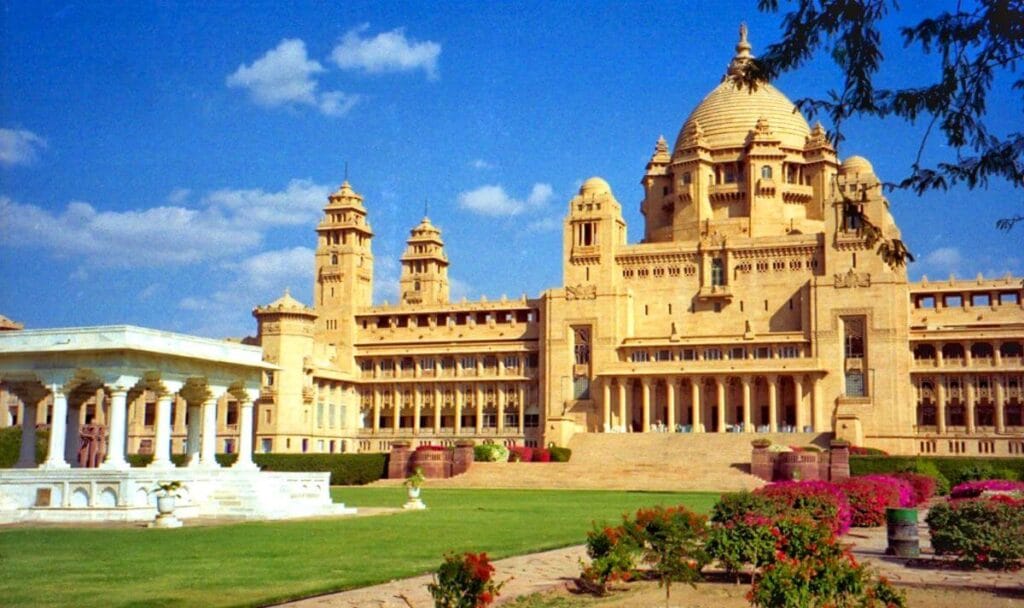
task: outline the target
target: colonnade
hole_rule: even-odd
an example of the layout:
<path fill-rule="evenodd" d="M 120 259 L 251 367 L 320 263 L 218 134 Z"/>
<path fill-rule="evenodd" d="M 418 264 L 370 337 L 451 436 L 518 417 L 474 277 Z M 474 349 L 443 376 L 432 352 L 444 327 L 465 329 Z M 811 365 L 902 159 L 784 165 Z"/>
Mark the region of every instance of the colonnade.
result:
<path fill-rule="evenodd" d="M 934 427 L 939 434 L 947 433 L 950 426 L 961 427 L 968 434 L 976 433 L 979 426 L 991 427 L 997 433 L 1005 433 L 1008 426 L 1021 426 L 1024 422 L 1021 418 L 1022 398 L 1024 375 L 974 374 L 939 374 L 935 376 L 916 377 L 914 382 L 918 395 L 918 408 L 934 406 L 934 424 L 926 424 L 923 413 L 919 411 L 918 427 Z M 992 424 L 979 423 L 978 412 L 981 407 L 991 407 L 994 411 Z M 953 422 L 950 411 L 954 407 L 963 407 L 963 424 Z M 1014 420 L 1008 421 L 1006 411 L 1012 407 L 1016 408 Z"/>
<path fill-rule="evenodd" d="M 823 417 L 819 383 L 814 376 L 773 374 L 745 375 L 714 375 L 602 377 L 601 424 L 605 431 L 629 431 L 650 432 L 656 430 L 702 432 L 708 427 L 723 433 L 732 430 L 744 432 L 792 430 L 799 431 L 809 430 L 822 431 L 828 427 Z M 792 406 L 793 416 L 787 421 L 786 406 Z M 640 412 L 640 421 L 635 420 L 633 414 L 638 405 Z M 655 398 L 655 394 L 664 391 L 664 401 Z M 665 418 L 656 417 L 655 410 L 665 412 Z M 758 415 L 754 408 L 767 411 L 767 415 Z M 729 416 L 730 406 L 736 413 Z M 754 423 L 760 417 L 761 425 Z M 793 388 L 784 391 L 784 386 Z"/>
<path fill-rule="evenodd" d="M 365 389 L 370 391 L 371 430 L 375 433 L 381 433 L 382 410 L 391 409 L 391 432 L 396 434 L 411 427 L 401 427 L 402 411 L 410 408 L 413 422 L 411 430 L 414 435 L 425 431 L 440 435 L 446 429 L 451 429 L 457 435 L 467 432 L 484 433 L 484 411 L 494 408 L 496 420 L 495 428 L 498 434 L 513 433 L 523 434 L 525 429 L 525 409 L 527 386 L 523 383 L 438 383 L 410 385 L 406 384 L 378 385 Z M 475 414 L 475 429 L 463 429 L 462 417 L 468 406 Z M 516 427 L 506 429 L 505 416 L 508 408 L 513 408 L 516 414 Z M 452 427 L 442 427 L 442 413 L 449 408 L 453 415 Z M 424 429 L 420 423 L 425 411 L 432 416 L 431 425 Z M 484 394 L 489 388 L 495 392 L 493 401 L 488 401 Z M 467 387 L 473 398 L 468 403 L 465 395 Z M 411 392 L 411 403 L 406 402 L 406 390 Z M 390 404 L 385 404 L 385 395 L 390 397 Z M 450 400 L 446 400 L 446 394 L 451 391 Z M 511 392 L 507 389 L 511 386 L 515 386 Z"/>
<path fill-rule="evenodd" d="M 101 389 L 108 406 L 106 454 L 99 468 L 121 470 L 130 468 L 126 456 L 127 430 L 127 412 L 130 393 L 134 393 L 144 386 L 157 392 L 152 468 L 171 468 L 172 403 L 177 395 L 181 395 L 188 408 L 187 447 L 188 467 L 220 468 L 215 459 L 217 430 L 217 401 L 229 391 L 238 398 L 240 407 L 238 457 L 233 469 L 257 469 L 252 459 L 253 441 L 253 406 L 259 390 L 232 389 L 228 385 L 202 384 L 164 379 L 155 382 L 150 379 L 122 376 L 111 382 L 90 378 L 82 382 L 65 379 L 44 378 L 41 382 L 19 382 L 10 384 L 9 390 L 21 400 L 23 405 L 21 449 L 17 468 L 35 467 L 36 422 L 39 411 L 48 397 L 53 399 L 47 456 L 40 469 L 65 469 L 78 465 L 80 408 Z"/>

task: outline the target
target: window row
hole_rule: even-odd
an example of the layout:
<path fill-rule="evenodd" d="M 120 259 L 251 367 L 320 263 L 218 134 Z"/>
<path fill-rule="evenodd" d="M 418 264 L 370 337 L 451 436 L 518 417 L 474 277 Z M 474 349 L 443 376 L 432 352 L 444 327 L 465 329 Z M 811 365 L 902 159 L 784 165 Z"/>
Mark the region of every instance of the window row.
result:
<path fill-rule="evenodd" d="M 935 309 L 939 304 L 943 308 L 955 308 L 987 306 L 1016 305 L 1021 305 L 1020 293 L 1016 291 L 994 291 L 990 292 L 971 292 L 951 294 L 912 294 L 912 300 L 915 309 Z"/>
<path fill-rule="evenodd" d="M 539 309 L 520 310 L 501 310 L 456 312 L 452 313 L 424 314 L 386 315 L 360 317 L 358 322 L 363 329 L 373 329 L 442 326 L 462 326 L 474 324 L 481 325 L 493 323 L 499 324 L 518 323 L 534 323 L 540 321 Z"/>
<path fill-rule="evenodd" d="M 364 377 L 372 375 L 375 370 L 385 376 L 393 375 L 396 370 L 403 372 L 403 376 L 413 376 L 418 361 L 422 373 L 432 373 L 439 369 L 443 372 L 452 372 L 457 371 L 475 373 L 479 365 L 485 373 L 495 373 L 501 363 L 506 371 L 519 369 L 523 366 L 528 369 L 537 369 L 539 362 L 538 353 L 524 353 L 526 354 L 487 355 L 479 356 L 473 355 L 434 357 L 429 356 L 416 358 L 410 357 L 373 359 L 367 358 L 359 360 L 359 367 Z"/>
<path fill-rule="evenodd" d="M 635 363 L 685 361 L 710 361 L 725 360 L 770 359 L 774 358 L 787 359 L 800 358 L 804 356 L 802 345 L 765 345 L 763 346 L 745 346 L 644 350 L 635 350 L 629 353 L 629 361 Z"/>

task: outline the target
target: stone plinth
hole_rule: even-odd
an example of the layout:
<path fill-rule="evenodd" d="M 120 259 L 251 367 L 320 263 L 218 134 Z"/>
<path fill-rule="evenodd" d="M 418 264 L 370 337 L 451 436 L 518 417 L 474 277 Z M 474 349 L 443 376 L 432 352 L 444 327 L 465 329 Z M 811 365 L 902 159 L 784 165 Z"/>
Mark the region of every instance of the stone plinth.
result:
<path fill-rule="evenodd" d="M 778 480 L 797 480 L 806 481 L 819 480 L 819 468 L 820 454 L 816 452 L 785 452 L 778 454 L 775 465 L 775 475 Z"/>
<path fill-rule="evenodd" d="M 848 479 L 850 476 L 849 459 L 849 444 L 845 442 L 839 442 L 835 441 L 831 443 L 830 460 L 829 481 L 838 482 Z"/>
<path fill-rule="evenodd" d="M 455 476 L 466 472 L 472 465 L 474 461 L 474 442 L 471 440 L 461 440 L 456 443 L 454 450 L 451 471 L 451 476 Z"/>
<path fill-rule="evenodd" d="M 770 483 L 774 478 L 774 454 L 765 447 L 754 446 L 752 454 L 751 465 L 751 474 Z"/>
<path fill-rule="evenodd" d="M 410 467 L 414 470 L 418 467 L 422 470 L 423 474 L 426 478 L 435 479 L 446 478 L 450 476 L 451 464 L 451 450 L 444 448 L 439 449 L 416 449 L 412 455 Z"/>
<path fill-rule="evenodd" d="M 412 453 L 410 449 L 410 443 L 406 441 L 396 441 L 392 443 L 389 457 L 388 474 L 388 479 L 405 479 L 412 471 L 410 464 L 410 460 Z"/>

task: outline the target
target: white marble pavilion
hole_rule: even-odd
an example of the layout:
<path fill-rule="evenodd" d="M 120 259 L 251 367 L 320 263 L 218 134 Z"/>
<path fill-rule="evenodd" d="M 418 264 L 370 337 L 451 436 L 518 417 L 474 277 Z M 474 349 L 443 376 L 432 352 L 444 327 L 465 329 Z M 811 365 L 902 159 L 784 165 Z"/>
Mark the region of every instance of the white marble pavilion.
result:
<path fill-rule="evenodd" d="M 181 481 L 184 486 L 177 517 L 239 517 L 272 519 L 353 512 L 329 499 L 329 473 L 261 473 L 252 460 L 253 403 L 258 397 L 262 373 L 277 368 L 263 361 L 260 347 L 130 326 L 106 326 L 0 332 L 0 381 L 25 404 L 23 420 L 35 420 L 36 409 L 52 399 L 52 412 L 47 456 L 41 465 L 35 466 L 36 429 L 34 424 L 22 424 L 22 446 L 17 469 L 0 469 L 0 523 L 23 521 L 143 521 L 155 517 L 155 484 L 166 481 Z M 131 468 L 126 458 L 126 413 L 130 395 L 146 389 L 157 393 L 154 458 L 147 468 Z M 106 451 L 95 468 L 80 466 L 79 408 L 100 392 L 109 400 Z M 234 466 L 222 468 L 215 459 L 218 399 L 230 392 L 240 403 L 238 457 Z M 188 405 L 187 466 L 175 467 L 171 460 L 171 406 L 177 396 Z"/>

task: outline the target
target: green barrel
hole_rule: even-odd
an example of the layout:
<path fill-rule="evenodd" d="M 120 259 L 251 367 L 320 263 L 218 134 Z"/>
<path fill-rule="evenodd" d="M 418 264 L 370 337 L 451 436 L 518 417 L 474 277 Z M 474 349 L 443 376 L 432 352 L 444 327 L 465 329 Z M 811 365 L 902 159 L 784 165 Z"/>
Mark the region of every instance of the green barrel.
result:
<path fill-rule="evenodd" d="M 920 549 L 918 529 L 918 513 L 916 509 L 904 508 L 887 508 L 886 513 L 888 546 L 886 551 L 888 555 L 911 558 L 920 556 Z"/>

